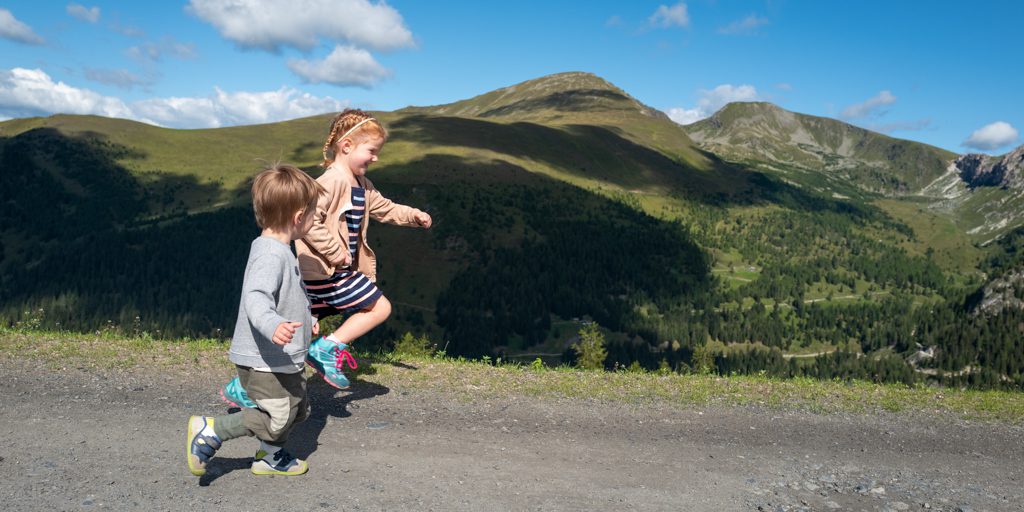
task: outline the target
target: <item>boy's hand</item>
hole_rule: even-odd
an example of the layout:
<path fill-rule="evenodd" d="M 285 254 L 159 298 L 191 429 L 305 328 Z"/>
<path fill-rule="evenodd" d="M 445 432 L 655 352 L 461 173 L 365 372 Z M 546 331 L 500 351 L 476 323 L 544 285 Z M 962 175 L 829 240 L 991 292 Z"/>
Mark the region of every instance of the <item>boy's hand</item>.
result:
<path fill-rule="evenodd" d="M 297 328 L 301 327 L 303 324 L 300 322 L 282 322 L 277 327 L 273 336 L 272 341 L 274 343 L 282 346 L 290 343 Z"/>
<path fill-rule="evenodd" d="M 420 211 L 413 216 L 418 225 L 425 229 L 429 229 L 432 224 L 432 218 L 428 213 Z"/>

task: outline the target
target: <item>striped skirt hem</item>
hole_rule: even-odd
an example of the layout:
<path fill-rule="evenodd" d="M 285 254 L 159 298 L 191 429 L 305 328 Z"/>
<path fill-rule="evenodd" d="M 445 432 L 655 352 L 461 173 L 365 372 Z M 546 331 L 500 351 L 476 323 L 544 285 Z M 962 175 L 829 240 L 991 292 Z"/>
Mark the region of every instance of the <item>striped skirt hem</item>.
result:
<path fill-rule="evenodd" d="M 318 319 L 338 314 L 350 313 L 364 309 L 370 306 L 383 295 L 381 291 L 367 276 L 357 271 L 344 270 L 336 273 L 328 280 L 304 281 L 307 295 L 311 303 L 311 314 Z"/>

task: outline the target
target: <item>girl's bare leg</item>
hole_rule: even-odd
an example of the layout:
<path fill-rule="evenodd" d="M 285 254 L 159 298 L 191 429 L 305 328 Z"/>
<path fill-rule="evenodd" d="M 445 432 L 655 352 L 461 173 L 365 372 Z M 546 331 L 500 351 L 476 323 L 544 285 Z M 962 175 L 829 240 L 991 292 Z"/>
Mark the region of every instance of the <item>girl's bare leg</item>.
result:
<path fill-rule="evenodd" d="M 392 310 L 392 305 L 386 297 L 382 296 L 368 307 L 349 316 L 333 333 L 334 337 L 343 343 L 351 345 L 353 341 L 371 330 L 385 321 L 389 316 Z"/>

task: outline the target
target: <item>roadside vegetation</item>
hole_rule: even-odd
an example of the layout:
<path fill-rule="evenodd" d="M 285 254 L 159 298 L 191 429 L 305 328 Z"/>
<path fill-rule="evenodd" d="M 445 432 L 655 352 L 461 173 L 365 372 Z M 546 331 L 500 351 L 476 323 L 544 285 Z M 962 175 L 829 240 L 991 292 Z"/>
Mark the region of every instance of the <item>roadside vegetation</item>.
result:
<path fill-rule="evenodd" d="M 361 363 L 355 377 L 355 387 L 365 382 L 397 389 L 448 394 L 455 400 L 493 399 L 524 397 L 542 400 L 590 400 L 626 403 L 638 406 L 698 408 L 719 407 L 759 407 L 775 410 L 796 410 L 827 414 L 876 414 L 883 413 L 936 415 L 965 420 L 1024 424 L 1024 394 L 1017 392 L 968 390 L 897 384 L 878 384 L 856 380 L 780 379 L 762 375 L 716 375 L 706 366 L 683 374 L 664 368 L 650 372 L 634 365 L 612 371 L 584 369 L 566 365 L 550 367 L 538 362 L 522 363 L 490 359 L 473 360 L 448 356 L 426 337 L 407 334 L 396 340 L 394 351 L 356 354 Z M 127 334 L 111 329 L 87 334 L 4 328 L 0 330 L 0 358 L 40 366 L 40 370 L 49 372 L 76 369 L 86 371 L 164 371 L 177 368 L 230 374 L 233 369 L 225 354 L 225 340 L 203 339 L 157 340 L 147 334 Z M 594 331 L 589 331 L 590 342 L 594 344 Z"/>

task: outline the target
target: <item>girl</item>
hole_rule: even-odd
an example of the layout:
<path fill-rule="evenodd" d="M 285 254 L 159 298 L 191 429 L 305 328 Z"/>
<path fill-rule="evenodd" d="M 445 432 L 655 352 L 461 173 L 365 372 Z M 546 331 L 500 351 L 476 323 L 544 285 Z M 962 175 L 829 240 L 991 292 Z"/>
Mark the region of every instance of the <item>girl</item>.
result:
<path fill-rule="evenodd" d="M 382 124 L 364 111 L 348 108 L 333 119 L 323 150 L 325 172 L 316 181 L 327 191 L 318 198 L 313 227 L 305 237 L 296 241 L 296 253 L 311 306 L 312 315 L 319 320 L 335 314 L 349 314 L 348 318 L 331 334 L 312 341 L 306 361 L 331 385 L 343 390 L 350 383 L 342 371 L 344 363 L 356 369 L 355 360 L 346 349 L 356 339 L 380 324 L 391 314 L 391 304 L 376 285 L 376 257 L 367 243 L 368 218 L 395 225 L 429 228 L 433 222 L 430 215 L 418 209 L 395 203 L 383 196 L 365 176 L 370 164 L 375 163 L 388 135 Z M 236 378 L 224 387 L 222 394 L 226 401 L 238 406 L 253 407 Z"/>

